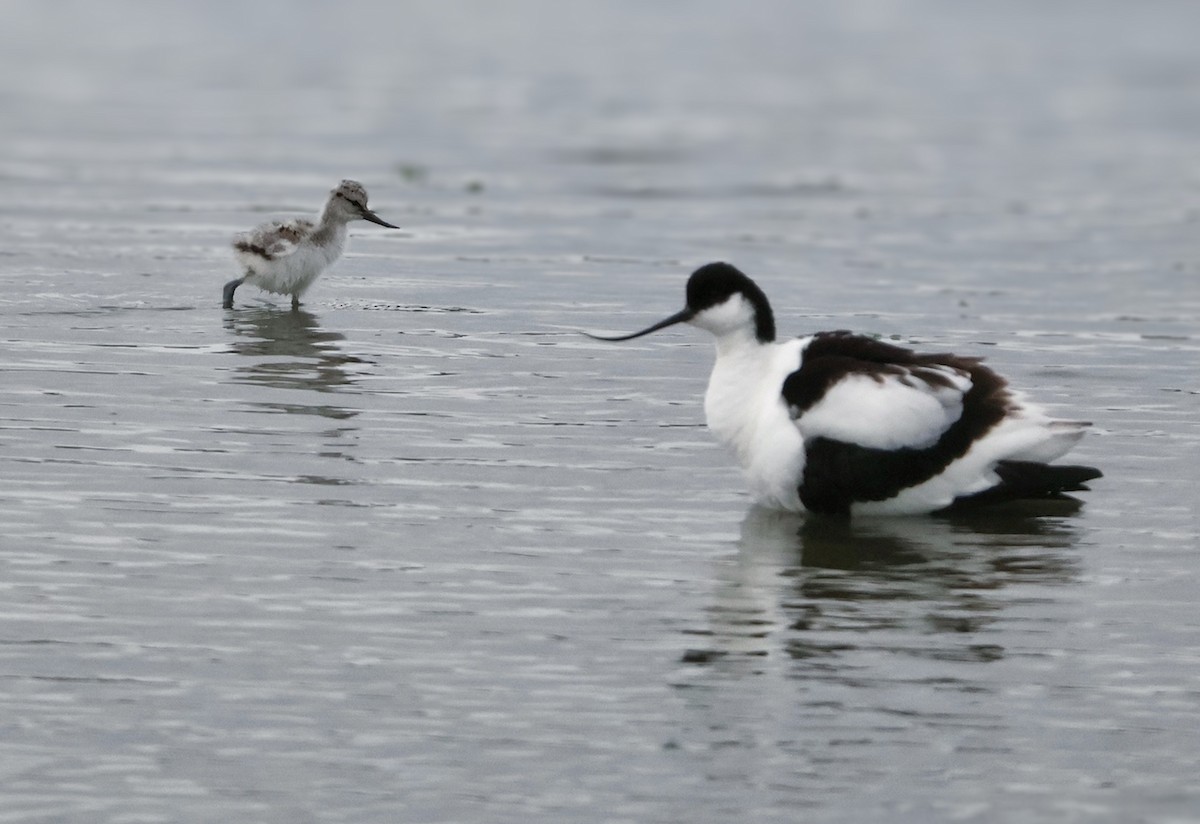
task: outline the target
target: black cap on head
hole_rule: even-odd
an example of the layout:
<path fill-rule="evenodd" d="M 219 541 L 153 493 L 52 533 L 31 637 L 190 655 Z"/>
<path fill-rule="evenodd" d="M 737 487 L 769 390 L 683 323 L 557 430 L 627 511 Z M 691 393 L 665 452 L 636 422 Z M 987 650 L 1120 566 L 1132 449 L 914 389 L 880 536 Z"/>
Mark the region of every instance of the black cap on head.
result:
<path fill-rule="evenodd" d="M 714 262 L 701 267 L 692 274 L 687 284 L 687 307 L 695 314 L 722 303 L 735 294 L 742 294 L 754 307 L 756 326 L 756 337 L 760 343 L 772 342 L 775 338 L 775 328 L 772 310 L 765 294 L 755 282 L 731 264 L 723 262 Z"/>
<path fill-rule="evenodd" d="M 721 304 L 736 294 L 744 297 L 751 305 L 754 313 L 756 338 L 761 343 L 769 343 L 775 340 L 775 329 L 772 310 L 764 293 L 752 280 L 728 263 L 719 262 L 706 265 L 696 270 L 690 277 L 686 287 L 687 304 L 683 310 L 638 332 L 617 336 L 601 336 L 583 333 L 592 339 L 608 341 L 623 341 L 637 338 L 676 324 L 692 321 L 695 316 L 708 309 Z"/>

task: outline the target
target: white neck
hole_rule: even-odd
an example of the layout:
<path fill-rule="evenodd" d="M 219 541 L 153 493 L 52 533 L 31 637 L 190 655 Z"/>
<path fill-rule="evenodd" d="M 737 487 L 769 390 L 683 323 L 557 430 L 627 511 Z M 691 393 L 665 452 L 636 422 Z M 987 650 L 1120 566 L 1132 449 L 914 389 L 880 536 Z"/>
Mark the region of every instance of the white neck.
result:
<path fill-rule="evenodd" d="M 343 227 L 353 220 L 352 216 L 347 215 L 345 211 L 336 207 L 335 203 L 329 202 L 321 213 L 320 226 L 331 228 Z"/>
<path fill-rule="evenodd" d="M 736 357 L 744 354 L 753 356 L 753 353 L 765 345 L 757 339 L 754 327 L 744 326 L 725 331 L 716 336 L 715 340 L 718 359 L 732 356 Z"/>
<path fill-rule="evenodd" d="M 705 408 L 708 425 L 721 440 L 742 453 L 746 442 L 745 429 L 753 424 L 765 371 L 770 365 L 770 358 L 760 351 L 762 346 L 750 331 L 734 330 L 715 338 L 717 354 L 706 395 Z"/>

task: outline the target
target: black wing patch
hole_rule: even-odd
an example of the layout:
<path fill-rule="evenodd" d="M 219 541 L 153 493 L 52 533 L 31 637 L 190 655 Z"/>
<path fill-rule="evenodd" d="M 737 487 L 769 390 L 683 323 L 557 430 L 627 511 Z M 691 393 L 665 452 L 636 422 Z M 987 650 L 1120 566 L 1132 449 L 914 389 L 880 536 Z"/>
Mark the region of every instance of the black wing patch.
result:
<path fill-rule="evenodd" d="M 1000 479 L 1000 484 L 975 494 L 956 498 L 952 504 L 942 511 L 953 512 L 968 510 L 979 506 L 1012 501 L 1059 497 L 1069 492 L 1087 491 L 1086 482 L 1102 477 L 1103 473 L 1095 467 L 1076 465 L 1047 464 L 1027 461 L 1005 460 L 997 463 L 995 470 Z"/>

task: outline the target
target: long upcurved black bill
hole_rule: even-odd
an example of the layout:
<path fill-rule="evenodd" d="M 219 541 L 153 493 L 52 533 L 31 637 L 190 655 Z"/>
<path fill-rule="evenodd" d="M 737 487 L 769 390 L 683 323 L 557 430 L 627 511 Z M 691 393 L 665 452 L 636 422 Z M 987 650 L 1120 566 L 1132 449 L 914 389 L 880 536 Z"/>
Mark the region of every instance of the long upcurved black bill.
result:
<path fill-rule="evenodd" d="M 695 314 L 690 308 L 685 308 L 679 312 L 641 331 L 621 336 L 599 336 L 584 332 L 587 337 L 597 340 L 614 342 L 631 340 L 676 324 L 689 321 Z"/>

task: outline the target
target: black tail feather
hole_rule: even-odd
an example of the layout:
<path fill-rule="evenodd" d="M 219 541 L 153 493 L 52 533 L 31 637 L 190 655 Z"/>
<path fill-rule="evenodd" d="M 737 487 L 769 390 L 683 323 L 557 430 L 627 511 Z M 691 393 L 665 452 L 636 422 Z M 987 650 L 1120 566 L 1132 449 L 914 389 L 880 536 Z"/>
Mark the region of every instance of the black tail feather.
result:
<path fill-rule="evenodd" d="M 1102 477 L 1102 472 L 1097 468 L 1078 465 L 1060 465 L 1021 461 L 1000 461 L 994 469 L 1001 480 L 996 486 L 975 494 L 958 498 L 944 511 L 959 510 L 984 505 L 1011 501 L 1058 497 L 1070 492 L 1088 490 L 1087 481 Z"/>

